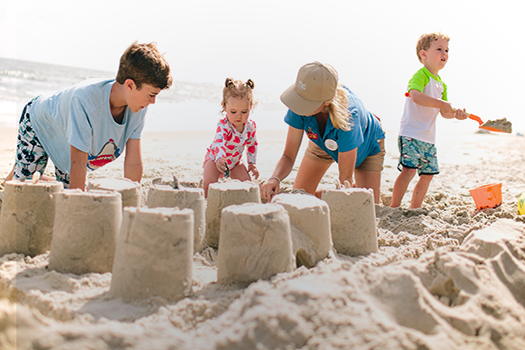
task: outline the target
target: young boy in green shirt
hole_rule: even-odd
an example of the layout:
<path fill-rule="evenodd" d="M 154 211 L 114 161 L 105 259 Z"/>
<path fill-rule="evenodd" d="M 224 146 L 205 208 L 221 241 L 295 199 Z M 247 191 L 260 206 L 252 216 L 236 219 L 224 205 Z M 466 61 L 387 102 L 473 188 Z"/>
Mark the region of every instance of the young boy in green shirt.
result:
<path fill-rule="evenodd" d="M 419 70 L 409 81 L 406 96 L 405 106 L 400 128 L 398 142 L 400 156 L 398 168 L 401 172 L 395 182 L 392 197 L 391 207 L 399 207 L 409 184 L 417 172 L 420 178 L 414 188 L 410 208 L 420 208 L 433 176 L 439 173 L 439 169 L 435 145 L 436 129 L 436 121 L 438 114 L 447 119 L 455 119 L 463 120 L 467 118 L 465 110 L 451 108 L 451 103 L 447 101 L 447 88 L 437 73 L 443 69 L 448 60 L 448 47 L 449 37 L 440 32 L 421 35 L 417 44 L 417 52 L 418 58 L 424 67 Z"/>

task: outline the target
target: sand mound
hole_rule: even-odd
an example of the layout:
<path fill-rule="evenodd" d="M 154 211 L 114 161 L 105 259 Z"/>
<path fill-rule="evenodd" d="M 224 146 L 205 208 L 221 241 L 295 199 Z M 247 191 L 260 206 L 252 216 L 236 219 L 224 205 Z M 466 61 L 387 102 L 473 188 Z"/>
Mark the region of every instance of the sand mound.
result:
<path fill-rule="evenodd" d="M 33 258 L 12 254 L 0 258 L 0 294 L 4 297 L 0 306 L 0 318 L 5 336 L 0 339 L 2 345 L 13 344 L 14 327 L 18 324 L 18 340 L 39 349 L 91 348 L 220 349 L 259 348 L 263 349 L 372 348 L 407 349 L 419 348 L 436 349 L 521 349 L 525 347 L 525 225 L 511 220 L 500 220 L 492 226 L 473 232 L 459 245 L 451 245 L 424 252 L 418 259 L 401 260 L 384 266 L 381 262 L 392 260 L 388 247 L 381 247 L 380 252 L 365 257 L 351 258 L 339 255 L 322 261 L 311 269 L 302 267 L 292 272 L 279 274 L 269 281 L 257 281 L 244 290 L 216 284 L 216 256 L 208 251 L 194 255 L 195 276 L 192 296 L 177 303 L 169 303 L 159 297 L 128 303 L 107 297 L 111 274 L 68 275 L 46 270 L 48 256 L 44 254 Z M 15 304 L 19 313 L 14 316 Z"/>

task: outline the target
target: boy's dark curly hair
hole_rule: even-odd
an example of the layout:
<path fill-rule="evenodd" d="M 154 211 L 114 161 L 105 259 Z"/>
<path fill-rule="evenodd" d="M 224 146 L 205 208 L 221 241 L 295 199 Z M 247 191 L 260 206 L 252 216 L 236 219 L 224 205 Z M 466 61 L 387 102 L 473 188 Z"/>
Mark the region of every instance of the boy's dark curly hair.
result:
<path fill-rule="evenodd" d="M 139 90 L 144 83 L 163 90 L 169 88 L 172 83 L 169 64 L 160 52 L 159 52 L 155 43 L 141 44 L 134 42 L 125 51 L 121 58 L 116 80 L 120 84 L 124 84 L 126 79 L 132 79 L 135 83 Z"/>

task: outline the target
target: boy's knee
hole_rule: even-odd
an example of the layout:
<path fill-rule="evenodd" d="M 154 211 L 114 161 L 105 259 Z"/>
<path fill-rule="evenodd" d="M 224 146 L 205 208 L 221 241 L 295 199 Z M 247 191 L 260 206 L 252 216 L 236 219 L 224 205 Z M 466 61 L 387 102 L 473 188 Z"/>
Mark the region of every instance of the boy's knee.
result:
<path fill-rule="evenodd" d="M 428 174 L 421 174 L 420 177 L 420 181 L 429 182 L 433 179 L 434 175 Z"/>
<path fill-rule="evenodd" d="M 411 168 L 403 166 L 401 172 L 403 175 L 413 177 L 415 176 L 417 170 L 415 168 Z"/>

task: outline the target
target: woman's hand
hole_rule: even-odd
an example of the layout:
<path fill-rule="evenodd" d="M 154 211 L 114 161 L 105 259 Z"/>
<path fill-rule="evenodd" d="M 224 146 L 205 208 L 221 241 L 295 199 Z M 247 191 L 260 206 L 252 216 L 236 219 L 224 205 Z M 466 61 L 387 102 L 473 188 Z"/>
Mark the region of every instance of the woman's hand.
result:
<path fill-rule="evenodd" d="M 248 171 L 252 173 L 253 177 L 256 179 L 258 179 L 259 175 L 259 173 L 257 169 L 255 164 L 251 163 L 248 166 Z"/>
<path fill-rule="evenodd" d="M 275 177 L 271 177 L 273 178 L 268 179 L 265 184 L 261 187 L 261 198 L 265 198 L 269 203 L 275 194 L 279 193 L 280 186 L 280 181 Z"/>

